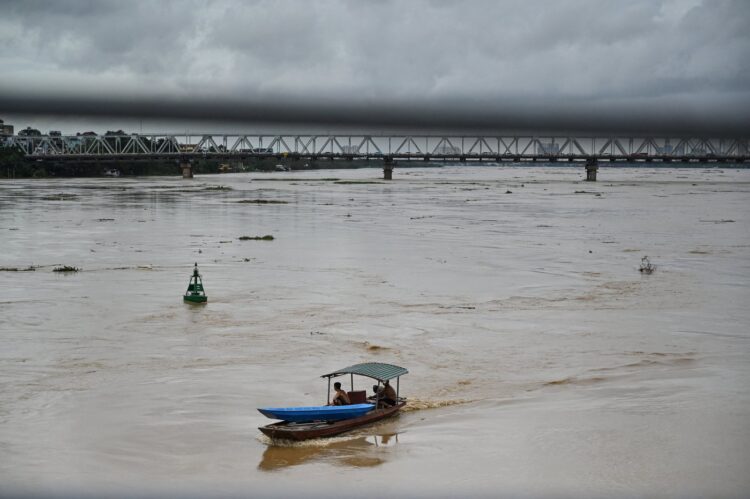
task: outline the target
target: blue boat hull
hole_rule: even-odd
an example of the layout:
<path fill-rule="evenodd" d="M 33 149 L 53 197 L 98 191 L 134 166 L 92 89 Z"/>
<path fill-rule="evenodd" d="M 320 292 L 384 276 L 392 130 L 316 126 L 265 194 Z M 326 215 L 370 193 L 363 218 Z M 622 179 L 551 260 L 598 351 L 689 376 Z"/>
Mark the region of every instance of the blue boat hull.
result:
<path fill-rule="evenodd" d="M 302 407 L 276 408 L 259 408 L 258 410 L 268 418 L 297 423 L 302 423 L 316 421 L 340 421 L 359 417 L 374 409 L 374 404 L 356 404 L 341 406 L 324 406 Z"/>

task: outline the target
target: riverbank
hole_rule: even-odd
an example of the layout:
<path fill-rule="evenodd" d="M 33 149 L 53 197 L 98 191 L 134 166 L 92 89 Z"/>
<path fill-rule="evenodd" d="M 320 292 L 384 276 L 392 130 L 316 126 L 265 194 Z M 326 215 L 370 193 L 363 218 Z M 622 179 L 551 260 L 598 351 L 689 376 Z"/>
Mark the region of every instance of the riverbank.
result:
<path fill-rule="evenodd" d="M 77 162 L 48 160 L 29 160 L 16 151 L 0 148 L 0 179 L 47 178 L 82 178 L 111 176 L 111 171 L 117 171 L 120 176 L 162 176 L 181 175 L 179 164 L 173 160 L 165 161 L 86 161 Z M 225 160 L 197 158 L 192 161 L 194 174 L 207 174 L 278 171 L 280 167 L 289 171 L 331 169 L 349 169 L 382 167 L 382 160 L 359 160 L 355 161 L 339 160 L 313 160 L 270 157 L 265 159 Z"/>

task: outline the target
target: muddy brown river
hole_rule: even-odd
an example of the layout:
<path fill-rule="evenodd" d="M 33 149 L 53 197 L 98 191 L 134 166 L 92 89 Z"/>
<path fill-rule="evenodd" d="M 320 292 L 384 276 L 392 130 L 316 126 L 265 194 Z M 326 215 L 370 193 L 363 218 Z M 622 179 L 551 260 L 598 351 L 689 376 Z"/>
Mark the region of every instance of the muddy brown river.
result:
<path fill-rule="evenodd" d="M 696 497 L 744 497 L 750 485 L 750 171 L 727 168 L 600 168 L 598 183 L 582 182 L 584 168 L 447 166 L 443 168 L 395 169 L 393 182 L 383 182 L 377 169 L 149 178 L 0 180 L 0 494 L 228 495 L 395 496 Z M 263 406 L 318 405 L 326 401 L 325 372 L 367 360 L 408 367 L 400 392 L 411 400 L 407 411 L 395 418 L 338 437 L 295 444 L 270 442 L 256 428 L 270 422 L 255 410 Z M 198 263 L 209 299 L 206 305 L 186 305 L 182 300 L 194 262 Z M 657 267 L 650 276 L 638 271 L 643 255 Z M 272 234 L 272 241 L 238 239 Z M 66 264 L 79 272 L 54 272 Z"/>

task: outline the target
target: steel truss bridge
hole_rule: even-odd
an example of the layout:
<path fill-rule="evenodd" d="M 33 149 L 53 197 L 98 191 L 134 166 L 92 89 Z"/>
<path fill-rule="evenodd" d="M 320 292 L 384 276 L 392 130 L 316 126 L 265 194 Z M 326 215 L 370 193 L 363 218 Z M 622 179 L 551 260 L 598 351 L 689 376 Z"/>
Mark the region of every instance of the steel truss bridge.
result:
<path fill-rule="evenodd" d="M 232 159 L 271 158 L 350 160 L 363 159 L 382 159 L 387 164 L 397 160 L 456 161 L 475 161 L 480 160 L 503 162 L 536 161 L 687 162 L 750 162 L 750 138 L 579 136 L 549 135 L 418 135 L 396 134 L 375 135 L 339 134 L 170 134 L 99 135 L 88 133 L 74 136 L 51 135 L 33 136 L 11 136 L 0 139 L 6 145 L 18 147 L 29 159 L 59 161 L 175 160 L 183 163 L 198 158 Z"/>

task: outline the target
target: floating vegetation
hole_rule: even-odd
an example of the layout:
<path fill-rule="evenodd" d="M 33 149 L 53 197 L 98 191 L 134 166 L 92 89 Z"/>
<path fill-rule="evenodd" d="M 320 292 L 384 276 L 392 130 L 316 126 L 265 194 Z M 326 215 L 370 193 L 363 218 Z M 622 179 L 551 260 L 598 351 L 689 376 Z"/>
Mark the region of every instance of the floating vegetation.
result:
<path fill-rule="evenodd" d="M 346 185 L 355 184 L 383 184 L 384 182 L 377 181 L 359 180 L 340 180 L 333 182 L 336 184 Z"/>
<path fill-rule="evenodd" d="M 80 269 L 76 267 L 65 265 L 63 266 L 54 268 L 52 272 L 61 272 L 65 273 L 72 272 L 78 272 Z"/>
<path fill-rule="evenodd" d="M 243 241 L 248 240 L 258 240 L 269 241 L 274 240 L 274 236 L 272 235 L 266 235 L 264 236 L 243 236 L 239 237 L 239 240 Z"/>
<path fill-rule="evenodd" d="M 15 267 L 0 267 L 0 271 L 5 272 L 16 272 L 35 271 L 36 269 L 37 268 L 32 265 L 24 269 L 20 269 Z"/>
<path fill-rule="evenodd" d="M 287 201 L 278 200 L 262 199 L 247 199 L 243 200 L 237 201 L 238 203 L 247 204 L 288 204 Z"/>
<path fill-rule="evenodd" d="M 641 261 L 641 264 L 639 268 L 639 271 L 644 274 L 652 274 L 656 267 L 655 265 L 651 264 L 648 257 L 644 256 Z"/>
<path fill-rule="evenodd" d="M 319 181 L 334 182 L 341 180 L 340 178 L 292 178 L 294 179 L 286 178 L 253 178 L 252 181 L 266 181 L 270 182 L 272 181 L 287 182 L 291 181 L 298 182 L 302 181 L 313 182 Z"/>
<path fill-rule="evenodd" d="M 41 199 L 45 200 L 56 201 L 62 201 L 77 200 L 78 196 L 74 194 L 65 193 L 52 194 L 54 195 L 43 196 Z"/>

